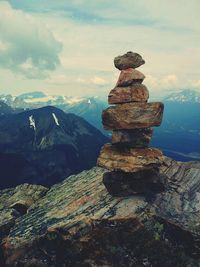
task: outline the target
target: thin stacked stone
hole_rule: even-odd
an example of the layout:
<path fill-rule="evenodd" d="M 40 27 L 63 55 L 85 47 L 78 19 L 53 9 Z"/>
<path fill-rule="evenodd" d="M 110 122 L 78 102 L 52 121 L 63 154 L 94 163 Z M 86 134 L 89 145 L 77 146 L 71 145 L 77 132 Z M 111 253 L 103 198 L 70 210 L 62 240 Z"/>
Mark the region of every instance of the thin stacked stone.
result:
<path fill-rule="evenodd" d="M 115 87 L 108 95 L 108 103 L 112 105 L 102 112 L 102 122 L 105 129 L 112 131 L 112 144 L 105 144 L 102 149 L 98 158 L 97 165 L 105 168 L 109 170 L 103 177 L 104 184 L 109 192 L 113 195 L 119 195 L 124 196 L 137 193 L 144 193 L 150 191 L 160 191 L 163 187 L 163 181 L 159 174 L 159 167 L 163 162 L 163 154 L 159 149 L 153 148 L 149 148 L 149 144 L 152 137 L 153 130 L 152 127 L 161 125 L 164 107 L 162 102 L 152 102 L 148 103 L 149 92 L 146 86 L 141 83 L 145 78 L 144 74 L 135 69 L 146 63 L 138 53 L 128 52 L 122 56 L 119 56 L 114 59 L 114 66 L 121 71 L 119 78 Z"/>

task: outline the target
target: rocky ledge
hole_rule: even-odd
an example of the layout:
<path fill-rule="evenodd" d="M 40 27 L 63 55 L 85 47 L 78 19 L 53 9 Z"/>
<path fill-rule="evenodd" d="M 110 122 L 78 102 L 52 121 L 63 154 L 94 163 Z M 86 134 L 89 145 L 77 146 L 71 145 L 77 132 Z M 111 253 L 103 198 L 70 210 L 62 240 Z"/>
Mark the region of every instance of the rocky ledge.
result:
<path fill-rule="evenodd" d="M 0 253 L 0 266 L 106 266 L 150 266 L 169 267 L 200 266 L 200 163 L 180 163 L 165 157 L 164 163 L 159 171 L 165 178 L 165 186 L 160 193 L 154 194 L 150 191 L 144 195 L 140 195 L 121 197 L 114 197 L 109 194 L 101 181 L 106 170 L 96 167 L 88 171 L 84 171 L 77 175 L 72 176 L 48 190 L 39 186 L 33 186 L 35 198 L 29 189 L 33 187 L 26 185 L 12 189 L 0 191 L 1 209 L 1 232 L 4 223 L 8 229 L 2 238 Z M 19 212 L 12 224 L 8 224 L 4 213 L 5 209 Z M 21 193 L 25 186 L 25 193 Z"/>

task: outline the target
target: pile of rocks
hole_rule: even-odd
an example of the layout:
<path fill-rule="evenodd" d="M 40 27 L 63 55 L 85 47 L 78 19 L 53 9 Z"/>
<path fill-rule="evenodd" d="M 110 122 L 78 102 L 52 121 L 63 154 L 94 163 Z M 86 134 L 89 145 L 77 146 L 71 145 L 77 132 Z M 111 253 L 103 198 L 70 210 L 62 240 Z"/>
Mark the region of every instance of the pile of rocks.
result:
<path fill-rule="evenodd" d="M 125 55 L 116 57 L 114 60 L 115 67 L 119 69 L 121 72 L 115 88 L 111 90 L 108 97 L 108 101 L 112 106 L 103 111 L 102 118 L 103 125 L 105 129 L 113 131 L 112 136 L 112 144 L 106 144 L 102 149 L 98 158 L 97 165 L 105 168 L 109 170 L 103 177 L 104 184 L 111 195 L 118 195 L 125 196 L 136 193 L 142 193 L 150 191 L 157 191 L 163 189 L 163 182 L 159 172 L 159 167 L 163 162 L 163 155 L 161 151 L 155 148 L 148 148 L 152 136 L 153 130 L 151 127 L 161 125 L 164 107 L 161 102 L 157 102 L 147 103 L 149 96 L 148 88 L 142 84 L 145 77 L 142 73 L 135 69 L 145 63 L 145 62 L 139 54 L 128 51 Z"/>

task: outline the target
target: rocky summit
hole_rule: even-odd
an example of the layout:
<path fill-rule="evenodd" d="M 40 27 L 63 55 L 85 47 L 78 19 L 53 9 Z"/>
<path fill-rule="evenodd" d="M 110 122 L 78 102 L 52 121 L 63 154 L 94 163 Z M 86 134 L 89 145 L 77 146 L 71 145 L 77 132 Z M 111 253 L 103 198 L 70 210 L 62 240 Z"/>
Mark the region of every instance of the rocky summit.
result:
<path fill-rule="evenodd" d="M 44 187 L 39 185 L 35 185 L 23 184 L 24 185 L 20 185 L 15 188 L 11 188 L 5 189 L 0 191 L 0 239 L 4 237 L 5 235 L 9 233 L 9 229 L 14 225 L 16 220 L 21 216 L 27 213 L 28 208 L 32 205 L 39 199 L 45 195 L 48 190 L 48 189 Z"/>
<path fill-rule="evenodd" d="M 132 192 L 136 186 L 136 182 L 132 184 L 128 183 L 131 178 L 127 176 L 125 182 L 117 172 L 115 179 L 121 187 L 113 188 L 115 194 L 114 198 L 108 191 L 102 183 L 106 170 L 96 167 L 88 171 L 84 171 L 77 175 L 70 176 L 62 182 L 49 189 L 44 190 L 42 195 L 40 186 L 35 186 L 34 192 L 38 192 L 38 199 L 30 202 L 25 214 L 19 214 L 16 220 L 7 227 L 7 231 L 0 248 L 0 267 L 10 267 L 21 266 L 26 267 L 35 266 L 49 267 L 66 266 L 128 266 L 143 267 L 147 266 L 158 267 L 186 267 L 190 266 L 197 267 L 200 263 L 200 231 L 199 227 L 200 207 L 199 189 L 200 185 L 200 163 L 184 163 L 176 162 L 168 158 L 164 158 L 164 162 L 160 169 L 160 175 L 165 177 L 166 187 L 164 191 L 158 190 L 158 183 L 151 184 L 157 192 L 153 197 L 147 186 L 145 195 L 133 195 Z M 7 192 L 0 190 L 0 195 L 4 196 L 4 205 L 9 209 L 17 212 L 17 207 L 12 204 L 17 202 L 22 203 L 26 197 L 21 193 L 22 187 L 18 187 Z M 3 207 L 0 210 L 1 221 L 7 223 Z M 139 176 L 137 182 L 138 190 L 142 190 Z M 31 187 L 25 186 L 27 195 L 31 192 Z M 12 203 L 8 201 L 11 194 L 15 199 Z M 121 190 L 121 194 L 117 191 Z"/>
<path fill-rule="evenodd" d="M 139 54 L 128 52 L 126 55 L 115 58 L 114 63 L 118 69 L 122 69 L 115 88 L 111 90 L 108 96 L 108 103 L 113 105 L 102 112 L 102 122 L 105 129 L 113 131 L 112 138 L 112 144 L 103 145 L 96 165 L 106 168 L 109 172 L 104 175 L 103 181 L 108 191 L 112 194 L 122 191 L 126 194 L 132 193 L 135 194 L 145 192 L 144 188 L 154 188 L 150 185 L 154 184 L 160 188 L 165 188 L 158 185 L 164 183 L 159 174 L 159 168 L 163 162 L 163 155 L 160 150 L 153 148 L 148 148 L 152 135 L 152 131 L 151 127 L 160 125 L 162 121 L 164 106 L 162 102 L 157 102 L 147 103 L 149 96 L 148 88 L 142 84 L 145 77 L 144 74 L 134 69 L 145 62 Z"/>

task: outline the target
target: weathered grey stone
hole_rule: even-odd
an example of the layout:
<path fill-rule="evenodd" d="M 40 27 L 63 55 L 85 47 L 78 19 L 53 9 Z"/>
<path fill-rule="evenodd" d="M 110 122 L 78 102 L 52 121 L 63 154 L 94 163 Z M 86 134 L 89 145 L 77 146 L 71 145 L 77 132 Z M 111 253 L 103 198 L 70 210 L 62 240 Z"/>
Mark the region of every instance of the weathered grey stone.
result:
<path fill-rule="evenodd" d="M 27 209 L 39 199 L 43 196 L 45 195 L 48 190 L 49 189 L 45 187 L 40 185 L 23 184 L 18 186 L 14 188 L 10 188 L 2 190 L 0 190 L 0 209 L 9 208 L 11 208 L 16 205 L 19 204 L 26 205 Z"/>
<path fill-rule="evenodd" d="M 148 98 L 149 98 L 149 94 L 148 90 L 145 85 L 137 83 L 127 87 L 116 87 L 113 89 L 111 91 L 108 96 L 108 103 L 111 104 L 125 103 L 134 102 L 147 102 Z"/>
<path fill-rule="evenodd" d="M 44 196 L 48 190 L 48 189 L 44 187 L 39 185 L 35 185 L 23 184 L 24 185 L 20 185 L 15 188 L 11 188 L 2 190 L 0 190 L 0 238 L 4 236 L 9 233 L 10 228 L 15 224 L 15 220 L 19 217 L 25 214 L 30 206 L 34 204 L 37 200 Z"/>
<path fill-rule="evenodd" d="M 137 148 L 142 147 L 140 148 L 148 147 L 149 144 L 152 136 L 153 130 L 152 128 L 146 128 L 142 129 L 126 130 L 114 130 L 112 134 L 112 144 L 114 144 L 120 146 L 125 146 L 135 148 L 133 147 Z"/>
<path fill-rule="evenodd" d="M 6 208 L 2 210 L 0 210 L 0 241 L 1 243 L 1 239 L 7 235 L 8 235 L 11 228 L 12 227 L 14 226 L 15 222 L 15 221 L 19 216 L 20 218 L 20 213 L 14 209 L 10 208 Z"/>
<path fill-rule="evenodd" d="M 154 102 L 150 103 L 133 103 L 119 104 L 115 106 L 110 107 L 103 111 L 102 116 L 102 122 L 105 129 L 110 130 L 130 129 L 147 128 L 160 125 L 162 121 L 164 106 L 161 102 Z"/>
<path fill-rule="evenodd" d="M 125 54 L 121 56 L 115 57 L 114 62 L 115 67 L 120 70 L 131 68 L 136 68 L 144 64 L 145 64 L 145 62 L 142 58 L 138 53 L 135 53 L 130 51 Z"/>

